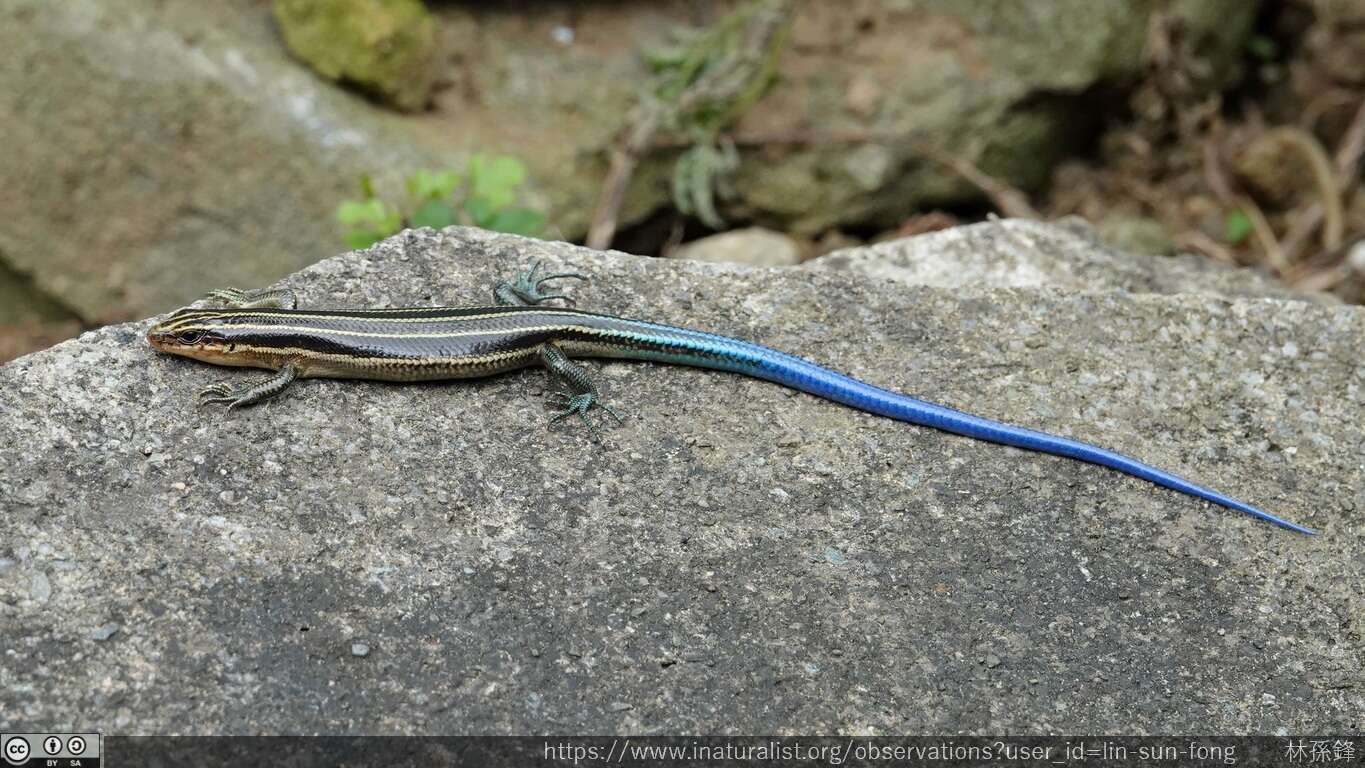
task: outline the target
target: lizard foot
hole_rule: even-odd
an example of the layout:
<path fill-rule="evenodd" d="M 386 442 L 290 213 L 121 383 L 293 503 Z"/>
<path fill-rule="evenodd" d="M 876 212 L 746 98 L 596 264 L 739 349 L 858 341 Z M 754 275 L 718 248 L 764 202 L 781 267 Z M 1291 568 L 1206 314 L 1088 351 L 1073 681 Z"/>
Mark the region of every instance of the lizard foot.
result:
<path fill-rule="evenodd" d="M 586 276 L 576 273 L 558 273 L 537 277 L 541 265 L 537 261 L 531 269 L 518 275 L 513 282 L 501 282 L 494 288 L 494 296 L 497 304 L 507 306 L 534 306 L 549 300 L 560 299 L 571 305 L 575 302 L 564 293 L 542 293 L 542 285 L 552 280 L 569 279 L 587 280 Z"/>

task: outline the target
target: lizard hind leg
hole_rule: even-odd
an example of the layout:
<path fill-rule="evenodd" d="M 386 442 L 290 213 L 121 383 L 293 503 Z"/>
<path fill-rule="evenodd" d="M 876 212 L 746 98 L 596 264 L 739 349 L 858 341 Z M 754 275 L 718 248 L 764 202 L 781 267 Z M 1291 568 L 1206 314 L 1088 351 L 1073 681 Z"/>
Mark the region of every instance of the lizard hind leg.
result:
<path fill-rule="evenodd" d="M 292 290 L 285 289 L 243 290 L 234 288 L 224 288 L 208 292 L 205 299 L 222 304 L 225 308 L 236 309 L 275 308 L 297 309 L 297 299 Z"/>
<path fill-rule="evenodd" d="M 553 423 L 577 414 L 588 429 L 594 442 L 601 443 L 600 432 L 588 417 L 588 412 L 594 407 L 600 408 L 622 425 L 624 420 L 616 410 L 602 401 L 600 395 L 587 370 L 570 359 L 565 353 L 552 343 L 546 343 L 541 349 L 541 359 L 547 370 L 561 389 L 550 394 L 550 402 L 564 408 L 551 419 Z"/>
<path fill-rule="evenodd" d="M 587 280 L 586 276 L 576 273 L 560 273 L 538 276 L 541 262 L 536 262 L 528 271 L 521 273 L 511 282 L 505 281 L 498 283 L 494 289 L 494 299 L 499 306 L 534 306 L 549 300 L 562 299 L 572 306 L 573 300 L 564 293 L 542 293 L 542 285 L 552 280 L 569 279 Z"/>

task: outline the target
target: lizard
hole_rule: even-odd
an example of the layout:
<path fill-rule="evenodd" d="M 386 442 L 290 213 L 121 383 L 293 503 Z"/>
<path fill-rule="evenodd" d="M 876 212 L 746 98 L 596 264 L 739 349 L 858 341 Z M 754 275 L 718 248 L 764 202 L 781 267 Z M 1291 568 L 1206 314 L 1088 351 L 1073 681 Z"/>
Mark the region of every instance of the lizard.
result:
<path fill-rule="evenodd" d="M 600 435 L 587 414 L 597 407 L 620 423 L 623 417 L 603 400 L 588 370 L 573 360 L 585 357 L 644 360 L 741 373 L 876 415 L 986 441 L 1096 464 L 1254 517 L 1295 532 L 1313 534 L 1313 530 L 1120 453 L 1085 442 L 998 421 L 885 389 L 785 352 L 724 335 L 555 305 L 540 306 L 554 300 L 572 301 L 566 294 L 544 292 L 549 281 L 587 278 L 577 273 L 540 274 L 538 263 L 512 280 L 496 284 L 492 306 L 373 309 L 299 309 L 296 295 L 288 289 L 261 290 L 219 289 L 206 297 L 221 307 L 181 309 L 151 328 L 146 337 L 155 350 L 219 365 L 265 368 L 276 372 L 266 379 L 238 386 L 219 381 L 199 392 L 202 404 L 225 403 L 230 410 L 277 396 L 298 379 L 311 376 L 404 382 L 475 378 L 542 364 L 557 387 L 549 397 L 561 409 L 551 421 L 579 415 L 596 441 Z"/>

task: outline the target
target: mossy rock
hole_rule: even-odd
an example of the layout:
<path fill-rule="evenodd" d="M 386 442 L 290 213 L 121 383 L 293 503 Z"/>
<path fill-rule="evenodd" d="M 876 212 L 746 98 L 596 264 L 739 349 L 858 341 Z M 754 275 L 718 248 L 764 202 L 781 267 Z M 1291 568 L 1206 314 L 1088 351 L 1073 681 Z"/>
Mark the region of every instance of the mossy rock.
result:
<path fill-rule="evenodd" d="M 426 106 L 434 79 L 437 44 L 436 23 L 420 0 L 276 0 L 274 10 L 285 40 L 292 53 L 326 78 L 352 85 L 400 109 L 416 112 Z"/>

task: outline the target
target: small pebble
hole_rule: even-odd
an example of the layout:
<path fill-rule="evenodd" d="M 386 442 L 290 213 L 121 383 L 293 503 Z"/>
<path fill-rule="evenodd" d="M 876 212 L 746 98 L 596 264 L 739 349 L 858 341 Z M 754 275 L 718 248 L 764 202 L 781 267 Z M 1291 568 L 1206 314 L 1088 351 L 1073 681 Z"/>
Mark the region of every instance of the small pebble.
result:
<path fill-rule="evenodd" d="M 575 39 L 575 31 L 570 27 L 561 25 L 554 27 L 551 31 L 551 37 L 558 44 L 566 46 L 571 45 Z"/>
<path fill-rule="evenodd" d="M 369 645 L 361 642 L 351 644 L 351 654 L 356 657 L 365 657 L 369 655 L 371 649 Z"/>
<path fill-rule="evenodd" d="M 110 623 L 94 629 L 89 632 L 88 636 L 91 640 L 99 642 L 106 641 L 116 634 L 120 629 L 119 625 L 115 623 Z"/>
<path fill-rule="evenodd" d="M 1352 247 L 1346 259 L 1349 264 L 1358 272 L 1365 273 L 1365 241 L 1361 241 Z"/>
<path fill-rule="evenodd" d="M 51 595 L 51 585 L 47 576 L 43 572 L 38 572 L 32 578 L 30 584 L 30 596 L 37 602 L 43 603 L 47 602 Z"/>

